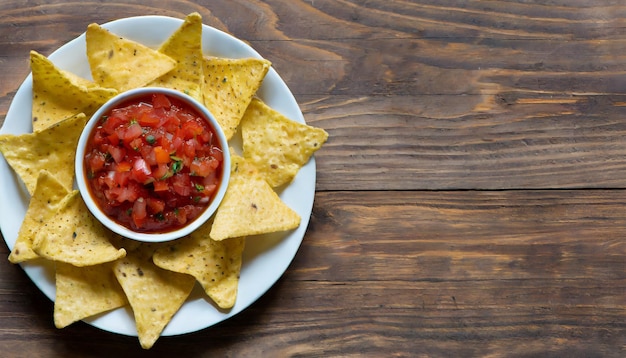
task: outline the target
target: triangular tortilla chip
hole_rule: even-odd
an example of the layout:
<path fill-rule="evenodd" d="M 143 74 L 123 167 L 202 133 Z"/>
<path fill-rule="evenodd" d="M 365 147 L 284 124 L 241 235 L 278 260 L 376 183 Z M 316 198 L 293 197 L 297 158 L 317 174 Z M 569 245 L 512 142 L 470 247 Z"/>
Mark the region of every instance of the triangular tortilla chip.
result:
<path fill-rule="evenodd" d="M 163 44 L 159 49 L 160 52 L 176 60 L 177 64 L 176 68 L 148 85 L 153 86 L 164 87 L 174 89 L 187 94 L 193 97 L 197 100 L 202 103 L 202 94 L 201 87 L 203 75 L 202 68 L 202 60 L 203 56 L 201 43 L 202 41 L 202 19 L 199 13 L 193 13 L 188 15 L 183 23 Z"/>
<path fill-rule="evenodd" d="M 76 146 L 81 133 L 86 123 L 86 116 L 81 113 L 53 125 L 39 132 L 16 135 L 8 134 L 0 135 L 0 150 L 9 164 L 20 177 L 26 186 L 28 192 L 32 195 L 35 189 L 40 170 L 52 172 L 62 185 L 69 189 L 72 188 L 74 177 L 74 162 Z"/>
<path fill-rule="evenodd" d="M 9 256 L 9 261 L 13 263 L 19 263 L 39 257 L 32 248 L 35 237 L 40 228 L 53 217 L 62 201 L 68 195 L 69 190 L 64 186 L 51 174 L 47 170 L 42 170 L 39 175 L 34 193 L 30 200 L 29 205 L 17 236 L 15 244 Z"/>
<path fill-rule="evenodd" d="M 125 256 L 126 252 L 123 248 L 117 249 L 110 242 L 110 238 L 113 234 L 91 215 L 78 191 L 74 190 L 64 198 L 59 209 L 52 218 L 41 227 L 36 236 L 33 246 L 34 251 L 40 256 L 49 260 L 65 262 L 79 267 L 89 266 L 112 261 Z"/>
<path fill-rule="evenodd" d="M 272 187 L 276 187 L 291 182 L 301 167 L 308 162 L 310 158 L 326 141 L 329 134 L 321 128 L 317 128 L 291 120 L 268 106 L 260 100 L 255 97 L 246 111 L 241 123 L 241 130 L 243 142 L 243 156 L 254 164 Z"/>
<path fill-rule="evenodd" d="M 262 177 L 256 167 L 238 155 L 231 154 L 231 175 L 229 185 L 221 204 L 216 213 L 210 235 L 212 239 L 217 241 L 232 238 L 289 230 L 298 227 L 300 223 L 300 216 L 285 204 Z"/>
<path fill-rule="evenodd" d="M 57 261 L 56 266 L 56 294 L 54 306 L 54 320 L 56 328 L 63 328 L 77 321 L 126 305 L 127 299 L 113 272 L 112 263 L 83 267 L 78 267 Z"/>
<path fill-rule="evenodd" d="M 201 284 L 207 294 L 219 307 L 224 309 L 231 308 L 236 300 L 243 250 L 245 242 L 245 238 L 235 238 L 219 241 L 211 240 L 209 234 L 212 223 L 208 222 L 188 236 L 180 239 L 171 244 L 156 251 L 152 261 L 158 266 L 164 269 L 191 275 Z"/>
<path fill-rule="evenodd" d="M 118 36 L 103 28 L 99 24 L 92 23 L 87 27 L 86 37 L 87 56 L 94 81 L 104 87 L 116 89 L 121 92 L 131 89 L 144 86 L 168 72 L 176 67 L 176 61 L 168 56 L 139 43 Z"/>
<path fill-rule="evenodd" d="M 144 244 L 136 250 L 129 252 L 125 258 L 119 260 L 114 263 L 114 274 L 125 292 L 134 313 L 138 336 L 141 346 L 145 349 L 151 348 L 173 316 L 178 311 L 189 295 L 195 284 L 195 280 L 192 276 L 162 269 L 158 267 L 151 261 L 156 245 Z"/>
<path fill-rule="evenodd" d="M 30 56 L 33 86 L 32 119 L 33 131 L 40 131 L 64 119 L 79 113 L 85 113 L 86 116 L 90 116 L 103 104 L 118 93 L 115 89 L 101 87 L 92 82 L 65 71 L 58 69 L 48 58 L 32 50 Z"/>
<path fill-rule="evenodd" d="M 204 104 L 215 117 L 229 140 L 233 136 L 250 102 L 262 83 L 271 65 L 268 60 L 252 58 L 236 59 L 205 57 L 203 62 L 204 72 L 203 90 Z"/>

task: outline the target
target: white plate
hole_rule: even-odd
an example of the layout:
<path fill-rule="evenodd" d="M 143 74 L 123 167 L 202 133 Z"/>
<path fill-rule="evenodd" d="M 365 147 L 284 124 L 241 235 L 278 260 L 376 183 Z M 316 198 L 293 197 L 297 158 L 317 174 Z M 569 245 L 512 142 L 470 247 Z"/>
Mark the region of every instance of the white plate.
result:
<path fill-rule="evenodd" d="M 302 221 L 298 229 L 291 232 L 248 238 L 245 247 L 237 300 L 233 308 L 227 311 L 219 310 L 197 285 L 189 298 L 162 333 L 163 336 L 183 334 L 196 331 L 219 323 L 247 308 L 269 289 L 283 274 L 293 259 L 303 239 L 309 220 L 313 204 L 316 175 L 315 162 L 312 157 L 310 162 L 301 169 L 293 182 L 279 193 L 282 200 L 301 216 Z M 0 229 L 9 248 L 13 248 L 19 228 L 28 206 L 29 196 L 24 186 L 0 155 Z M 141 16 L 121 19 L 102 25 L 113 33 L 155 48 L 168 38 L 182 23 L 181 19 L 158 16 Z M 257 95 L 270 106 L 293 120 L 304 123 L 304 118 L 291 92 L 275 70 L 271 67 Z M 30 74 L 18 90 L 9 109 L 0 133 L 18 134 L 31 132 L 32 78 Z M 228 58 L 261 57 L 258 53 L 248 45 L 232 36 L 211 27 L 203 25 L 203 49 L 206 54 Z M 61 68 L 90 79 L 91 75 L 85 52 L 85 35 L 83 34 L 50 54 L 49 59 Z M 84 321 L 103 330 L 126 335 L 137 336 L 136 329 L 131 310 L 127 306 Z M 53 301 L 55 297 L 54 269 L 48 262 L 22 263 L 23 269 L 42 292 Z"/>

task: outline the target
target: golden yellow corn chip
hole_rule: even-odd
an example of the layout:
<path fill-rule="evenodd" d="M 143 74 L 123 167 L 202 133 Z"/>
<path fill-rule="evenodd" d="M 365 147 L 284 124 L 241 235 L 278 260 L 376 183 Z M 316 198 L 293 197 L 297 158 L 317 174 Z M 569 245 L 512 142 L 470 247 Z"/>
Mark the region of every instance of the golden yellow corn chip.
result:
<path fill-rule="evenodd" d="M 40 131 L 64 119 L 82 112 L 87 116 L 91 116 L 95 111 L 109 99 L 118 93 L 116 89 L 103 88 L 88 80 L 79 77 L 69 72 L 61 70 L 44 56 L 32 50 L 30 56 L 33 86 L 32 119 L 33 131 Z"/>
<path fill-rule="evenodd" d="M 216 241 L 232 238 L 289 230 L 298 227 L 300 223 L 300 216 L 285 204 L 262 177 L 256 167 L 241 156 L 231 154 L 231 175 L 229 185 L 221 204 L 216 213 L 209 237 Z"/>
<path fill-rule="evenodd" d="M 241 122 L 241 130 L 243 142 L 243 156 L 257 167 L 262 175 L 273 188 L 291 182 L 301 167 L 308 162 L 310 158 L 326 141 L 329 134 L 321 128 L 317 128 L 293 121 L 268 106 L 256 97 L 250 104 Z"/>
<path fill-rule="evenodd" d="M 110 242 L 110 238 L 113 234 L 91 215 L 78 191 L 76 189 L 66 196 L 59 205 L 59 209 L 52 218 L 45 223 L 37 233 L 33 245 L 33 250 L 40 256 L 49 260 L 65 262 L 79 267 L 89 266 L 112 261 L 125 256 L 126 252 L 123 248 L 118 250 Z"/>
<path fill-rule="evenodd" d="M 9 261 L 13 263 L 17 263 L 33 259 L 39 257 L 32 248 L 35 237 L 38 231 L 43 225 L 51 219 L 59 208 L 59 205 L 65 197 L 69 194 L 69 190 L 64 186 L 51 174 L 47 170 L 42 170 L 39 175 L 34 193 L 30 200 L 25 216 L 20 228 L 15 244 L 9 256 Z"/>
<path fill-rule="evenodd" d="M 57 261 L 56 266 L 56 296 L 54 306 L 54 320 L 56 328 L 63 328 L 77 321 L 126 305 L 127 299 L 113 272 L 112 263 L 106 263 L 92 266 L 78 267 Z"/>
<path fill-rule="evenodd" d="M 138 336 L 141 346 L 145 349 L 151 348 L 173 316 L 178 311 L 189 295 L 195 284 L 195 280 L 192 276 L 162 269 L 156 266 L 151 259 L 157 245 L 143 244 L 136 250 L 128 253 L 126 257 L 114 262 L 114 274 L 121 285 L 128 299 L 133 311 L 136 323 Z"/>
<path fill-rule="evenodd" d="M 153 258 L 154 263 L 163 269 L 192 275 L 202 286 L 207 294 L 219 307 L 225 309 L 230 308 L 235 304 L 238 288 L 239 276 L 241 267 L 243 250 L 245 242 L 245 238 L 235 238 L 219 241 L 212 240 L 208 235 L 212 224 L 208 222 L 190 235 L 156 251 Z"/>
<path fill-rule="evenodd" d="M 163 44 L 159 49 L 160 52 L 172 58 L 177 61 L 177 65 L 174 70 L 167 73 L 148 85 L 174 89 L 187 94 L 193 97 L 197 100 L 202 103 L 202 97 L 201 86 L 203 77 L 202 66 L 202 60 L 203 56 L 201 43 L 202 41 L 202 19 L 199 13 L 193 13 L 188 15 L 183 23 Z"/>
<path fill-rule="evenodd" d="M 111 244 L 117 248 L 123 248 L 126 250 L 127 254 L 132 251 L 134 251 L 138 249 L 142 246 L 142 242 L 124 237 L 120 235 L 114 234 L 110 239 Z"/>
<path fill-rule="evenodd" d="M 46 170 L 54 174 L 61 184 L 69 190 L 73 187 L 75 149 L 82 130 L 86 122 L 86 117 L 82 113 L 61 121 L 39 132 L 16 135 L 6 134 L 0 136 L 0 150 L 9 164 L 20 177 L 26 186 L 28 192 L 32 195 L 35 189 L 40 170 Z"/>
<path fill-rule="evenodd" d="M 89 24 L 86 33 L 87 56 L 94 81 L 104 87 L 117 89 L 120 93 L 133 88 L 142 87 L 170 71 L 176 67 L 176 61 L 168 56 L 139 43 L 116 35 L 96 24 Z"/>
<path fill-rule="evenodd" d="M 210 110 L 224 131 L 228 140 L 233 136 L 250 102 L 262 83 L 271 65 L 268 60 L 252 58 L 236 59 L 205 57 L 203 62 L 204 72 L 203 93 L 205 106 Z"/>

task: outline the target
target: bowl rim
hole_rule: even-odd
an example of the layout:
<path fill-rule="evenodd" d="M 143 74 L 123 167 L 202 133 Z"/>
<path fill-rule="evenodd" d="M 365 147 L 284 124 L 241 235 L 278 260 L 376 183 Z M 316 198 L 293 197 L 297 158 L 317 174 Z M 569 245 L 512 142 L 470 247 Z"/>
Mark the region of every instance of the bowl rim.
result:
<path fill-rule="evenodd" d="M 75 183 L 85 204 L 94 217 L 107 228 L 123 237 L 142 242 L 163 242 L 175 240 L 190 234 L 201 226 L 213 216 L 225 195 L 230 180 L 231 162 L 229 144 L 223 130 L 212 113 L 204 105 L 194 98 L 180 91 L 163 87 L 142 87 L 125 91 L 114 96 L 104 104 L 90 117 L 82 131 L 78 141 L 75 153 Z M 223 153 L 223 160 L 219 187 L 208 206 L 198 217 L 176 230 L 154 233 L 134 231 L 120 224 L 113 220 L 101 210 L 93 198 L 87 185 L 86 176 L 84 172 L 84 158 L 87 141 L 91 136 L 94 129 L 102 116 L 118 105 L 136 98 L 155 93 L 161 93 L 181 100 L 198 112 L 210 124 L 217 135 L 218 141 Z"/>

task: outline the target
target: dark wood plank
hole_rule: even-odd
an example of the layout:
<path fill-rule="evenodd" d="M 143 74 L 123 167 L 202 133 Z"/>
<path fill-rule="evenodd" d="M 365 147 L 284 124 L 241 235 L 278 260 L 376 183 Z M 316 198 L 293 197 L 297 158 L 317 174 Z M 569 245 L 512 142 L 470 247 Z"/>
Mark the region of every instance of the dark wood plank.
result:
<path fill-rule="evenodd" d="M 34 49 L 47 54 L 83 31 L 89 22 L 104 22 L 119 17 L 153 13 L 180 17 L 193 10 L 202 12 L 205 22 L 243 38 L 273 62 L 302 105 L 307 120 L 328 130 L 332 139 L 318 155 L 320 166 L 319 190 L 507 189 L 536 188 L 624 187 L 626 146 L 624 140 L 626 61 L 622 13 L 626 7 L 608 2 L 589 7 L 585 1 L 546 6 L 522 3 L 479 1 L 464 5 L 435 2 L 340 2 L 334 1 L 294 2 L 273 1 L 254 5 L 243 2 L 214 2 L 196 5 L 185 1 L 176 4 L 166 2 L 159 10 L 139 3 L 103 5 L 74 21 L 66 21 L 77 12 L 74 5 L 67 3 L 0 7 L 3 21 L 0 25 L 0 52 L 4 73 L 0 88 L 0 123 L 3 119 L 15 91 L 28 72 L 28 50 Z"/>
<path fill-rule="evenodd" d="M 412 356 L 420 355 L 493 356 L 620 356 L 626 343 L 626 261 L 626 214 L 622 208 L 626 199 L 624 190 L 564 191 L 443 192 L 404 192 L 389 196 L 389 192 L 346 192 L 318 193 L 310 227 L 298 255 L 283 278 L 252 307 L 231 320 L 210 329 L 180 337 L 163 337 L 152 350 L 151 354 L 173 354 L 182 349 L 191 354 L 287 356 L 371 355 Z M 0 347 L 9 352 L 21 347 L 28 353 L 54 350 L 65 357 L 90 354 L 130 356 L 141 353 L 135 339 L 102 332 L 80 323 L 59 331 L 52 326 L 52 306 L 16 267 L 0 261 Z"/>

